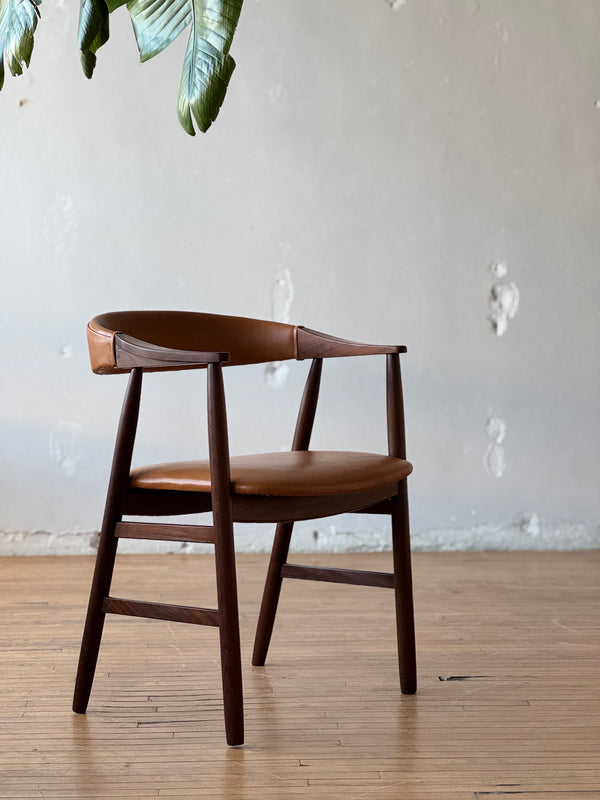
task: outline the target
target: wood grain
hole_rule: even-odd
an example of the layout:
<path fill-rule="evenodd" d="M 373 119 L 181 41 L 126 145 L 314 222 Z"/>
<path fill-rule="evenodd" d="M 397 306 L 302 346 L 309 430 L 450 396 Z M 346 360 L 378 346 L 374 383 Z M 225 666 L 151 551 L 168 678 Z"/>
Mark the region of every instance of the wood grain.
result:
<path fill-rule="evenodd" d="M 393 573 L 372 572 L 365 570 L 351 570 L 339 568 L 326 568 L 286 563 L 281 569 L 281 577 L 289 578 L 368 586 L 384 588 L 394 588 L 394 578 Z"/>
<path fill-rule="evenodd" d="M 141 522 L 120 522 L 116 524 L 115 537 L 123 538 L 202 543 L 214 544 L 216 537 L 214 526 L 186 525 L 178 525 L 174 523 L 164 524 Z"/>
<path fill-rule="evenodd" d="M 232 750 L 225 743 L 216 629 L 110 615 L 87 716 L 72 714 L 70 700 L 93 560 L 86 558 L 0 558 L 0 658 L 2 664 L 0 746 L 0 799 L 144 800 L 148 798 L 242 800 L 295 798 L 413 800 L 596 800 L 600 797 L 600 552 L 585 553 L 414 554 L 413 561 L 420 685 L 416 696 L 401 695 L 397 680 L 394 609 L 387 592 L 375 588 L 289 581 L 284 584 L 267 666 L 251 668 L 249 660 L 267 558 L 259 554 L 237 556 L 245 698 L 246 745 Z M 216 607 L 214 558 L 207 556 L 135 556 L 118 556 L 113 585 L 114 594 L 149 598 L 158 602 Z M 301 555 L 305 564 L 388 572 L 391 553 L 332 556 Z"/>
<path fill-rule="evenodd" d="M 102 610 L 106 613 L 120 614 L 159 620 L 214 626 L 218 626 L 220 622 L 219 610 L 178 605 L 174 604 L 155 603 L 112 597 L 106 597 L 103 603 Z"/>
<path fill-rule="evenodd" d="M 398 353 L 407 353 L 406 346 L 368 344 L 347 340 L 301 326 L 297 330 L 297 359 L 332 357 L 341 357 Z"/>

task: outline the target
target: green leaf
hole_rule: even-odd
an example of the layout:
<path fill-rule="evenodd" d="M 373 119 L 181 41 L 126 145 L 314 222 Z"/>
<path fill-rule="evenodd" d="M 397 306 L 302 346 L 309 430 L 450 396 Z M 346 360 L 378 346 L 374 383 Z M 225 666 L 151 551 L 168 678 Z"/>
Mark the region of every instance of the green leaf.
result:
<path fill-rule="evenodd" d="M 109 12 L 111 13 L 127 3 L 127 0 L 107 0 L 107 4 Z"/>
<path fill-rule="evenodd" d="M 206 132 L 216 117 L 224 99 L 230 77 L 236 64 L 230 55 L 222 55 L 206 41 L 195 36 L 192 29 L 185 57 L 178 101 L 178 116 L 183 127 L 191 136 L 195 135 L 192 114 L 200 130 Z"/>
<path fill-rule="evenodd" d="M 12 76 L 21 75 L 23 70 L 23 65 L 29 66 L 31 56 L 34 43 L 34 34 L 37 24 L 39 13 L 37 6 L 42 0 L 0 0 L 0 91 L 4 83 L 4 65 L 5 59 Z"/>
<path fill-rule="evenodd" d="M 81 0 L 80 7 L 79 30 L 79 45 L 81 53 L 81 61 L 84 73 L 87 78 L 91 78 L 96 64 L 96 52 L 109 38 L 109 10 L 105 0 Z"/>
<path fill-rule="evenodd" d="M 235 63 L 228 53 L 242 7 L 242 0 L 129 0 L 127 6 L 131 16 L 142 63 L 161 52 L 190 25 L 192 29 L 185 57 L 178 103 L 179 118 L 185 130 L 195 136 L 192 114 L 199 128 L 205 132 L 217 115 L 224 98 Z"/>
<path fill-rule="evenodd" d="M 192 15 L 191 0 L 129 0 L 127 6 L 131 16 L 142 63 L 146 61 L 159 53 L 169 45 L 192 21 Z"/>
<path fill-rule="evenodd" d="M 192 11 L 192 28 L 185 57 L 178 101 L 178 115 L 183 128 L 191 135 L 195 135 L 192 114 L 200 131 L 206 132 L 216 117 L 223 102 L 231 75 L 235 67 L 235 62 L 228 53 L 241 9 L 242 0 L 190 0 Z"/>

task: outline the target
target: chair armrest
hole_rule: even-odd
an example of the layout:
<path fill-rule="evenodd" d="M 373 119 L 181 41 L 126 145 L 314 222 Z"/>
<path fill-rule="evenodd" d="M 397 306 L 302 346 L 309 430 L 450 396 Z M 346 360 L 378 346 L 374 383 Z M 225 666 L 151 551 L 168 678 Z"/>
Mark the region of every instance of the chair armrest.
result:
<path fill-rule="evenodd" d="M 116 365 L 118 369 L 130 369 L 138 367 L 154 369 L 175 369 L 185 367 L 201 367 L 211 363 L 229 361 L 230 355 L 226 352 L 208 352 L 174 349 L 153 344 L 136 338 L 124 333 L 115 333 L 114 342 Z"/>
<path fill-rule="evenodd" d="M 312 358 L 356 356 L 379 354 L 395 354 L 407 352 L 407 347 L 399 345 L 378 345 L 355 342 L 331 336 L 327 334 L 299 326 L 297 332 L 297 356 L 298 360 Z"/>

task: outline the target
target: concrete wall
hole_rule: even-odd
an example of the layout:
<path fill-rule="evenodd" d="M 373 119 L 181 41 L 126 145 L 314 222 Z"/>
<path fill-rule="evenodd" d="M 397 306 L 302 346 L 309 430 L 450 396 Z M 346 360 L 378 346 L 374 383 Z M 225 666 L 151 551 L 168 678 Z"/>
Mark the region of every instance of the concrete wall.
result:
<path fill-rule="evenodd" d="M 87 552 L 99 525 L 124 377 L 95 377 L 89 372 L 83 326 L 92 315 L 116 308 L 175 308 L 283 318 L 342 336 L 408 344 L 404 367 L 415 547 L 425 548 L 573 548 L 599 545 L 600 275 L 600 3 L 589 0 L 246 0 L 233 50 L 238 65 L 222 113 L 210 133 L 192 140 L 179 129 L 175 108 L 184 41 L 141 68 L 125 9 L 112 16 L 112 35 L 90 83 L 80 73 L 76 45 L 77 3 L 45 0 L 31 71 L 19 80 L 9 78 L 0 99 L 0 345 L 2 377 L 0 412 L 0 552 Z M 383 359 L 328 362 L 314 447 L 385 449 Z M 232 451 L 287 448 L 307 365 L 290 364 L 290 371 L 249 367 L 227 372 Z M 203 375 L 149 376 L 136 462 L 205 456 Z M 390 546 L 383 520 L 349 517 L 298 526 L 297 548 L 339 549 Z M 268 549 L 271 530 L 240 527 L 239 548 Z"/>

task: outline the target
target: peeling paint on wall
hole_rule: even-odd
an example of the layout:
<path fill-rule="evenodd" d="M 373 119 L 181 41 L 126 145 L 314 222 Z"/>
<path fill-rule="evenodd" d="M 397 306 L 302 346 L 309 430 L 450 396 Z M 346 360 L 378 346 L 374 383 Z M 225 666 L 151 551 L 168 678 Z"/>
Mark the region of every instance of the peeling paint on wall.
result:
<path fill-rule="evenodd" d="M 276 271 L 273 282 L 271 292 L 272 317 L 274 321 L 286 323 L 290 323 L 290 314 L 291 308 L 294 298 L 294 288 L 289 268 L 281 268 Z"/>
<path fill-rule="evenodd" d="M 341 526 L 329 524 L 323 521 L 318 526 L 313 523 L 309 526 L 297 523 L 294 531 L 293 544 L 293 552 L 379 552 L 389 550 L 391 546 L 391 533 L 388 525 L 383 524 L 383 530 L 379 531 L 374 527 L 367 530 L 353 530 L 349 527 L 345 528 L 343 522 Z"/>
<path fill-rule="evenodd" d="M 506 332 L 508 325 L 508 321 L 514 318 L 519 308 L 520 300 L 520 295 L 518 287 L 514 282 L 502 284 L 495 284 L 490 291 L 489 305 L 490 311 L 489 320 L 496 335 L 501 337 Z"/>
<path fill-rule="evenodd" d="M 535 511 L 532 514 L 524 515 L 517 521 L 523 533 L 530 537 L 538 538 L 542 531 L 540 517 Z"/>
<path fill-rule="evenodd" d="M 564 551 L 600 548 L 600 524 L 552 523 L 544 521 L 536 512 L 515 517 L 514 521 L 501 524 L 482 523 L 468 527 L 460 527 L 416 530 L 411 533 L 412 551 L 479 551 L 491 549 L 506 551 L 530 550 L 537 551 L 551 550 Z M 378 530 L 371 519 L 369 527 L 352 529 L 343 526 L 335 529 L 326 524 L 299 525 L 293 539 L 293 552 L 365 552 L 388 551 L 392 548 L 388 522 Z M 98 532 L 64 532 L 32 531 L 0 531 L 0 556 L 21 555 L 60 555 L 93 554 L 98 545 Z M 181 547 L 182 543 L 135 540 L 123 540 L 118 551 L 125 553 L 167 553 L 171 552 L 210 553 L 212 546 L 186 542 L 187 547 Z M 264 533 L 257 535 L 256 525 L 236 525 L 236 548 L 241 552 L 269 553 L 272 545 L 272 532 L 265 529 Z"/>
<path fill-rule="evenodd" d="M 492 410 L 490 410 L 485 427 L 486 434 L 490 440 L 490 442 L 484 456 L 484 467 L 488 473 L 498 478 L 504 475 L 506 468 L 503 442 L 506 435 L 506 423 L 504 419 Z"/>
<path fill-rule="evenodd" d="M 508 271 L 507 266 L 505 262 L 495 262 L 490 267 L 490 273 L 496 278 L 502 278 L 506 276 Z"/>
<path fill-rule="evenodd" d="M 264 378 L 266 383 L 269 387 L 274 389 L 281 388 L 286 382 L 289 372 L 289 367 L 285 362 L 279 361 L 271 362 L 265 366 Z"/>
<path fill-rule="evenodd" d="M 503 524 L 481 524 L 465 528 L 442 529 L 411 533 L 411 543 L 413 551 L 482 551 L 486 550 L 519 551 L 525 550 L 538 551 L 559 551 L 596 549 L 600 547 L 600 526 L 596 524 L 564 523 L 555 523 L 543 522 L 535 512 L 526 518 L 517 517 L 514 521 Z"/>
<path fill-rule="evenodd" d="M 503 336 L 507 329 L 509 320 L 513 319 L 519 310 L 520 300 L 520 292 L 515 282 L 495 282 L 491 288 L 488 301 L 489 311 L 488 319 L 496 336 Z M 491 274 L 496 278 L 504 278 L 509 270 L 504 262 L 497 262 L 490 267 Z"/>
<path fill-rule="evenodd" d="M 504 56 L 505 46 L 508 42 L 509 36 L 507 29 L 499 22 L 495 22 L 495 29 L 498 41 L 493 58 L 493 66 L 495 71 L 498 72 L 502 69 Z"/>
<path fill-rule="evenodd" d="M 271 305 L 272 319 L 277 322 L 290 323 L 290 312 L 294 297 L 294 288 L 289 268 L 281 268 L 276 271 L 271 288 Z M 286 362 L 277 361 L 266 364 L 264 375 L 266 384 L 272 388 L 281 388 L 286 382 L 289 372 L 289 367 Z"/>
<path fill-rule="evenodd" d="M 504 43 L 507 43 L 509 39 L 509 35 L 508 31 L 504 25 L 499 22 L 495 22 L 495 29 L 499 39 Z"/>
<path fill-rule="evenodd" d="M 81 426 L 73 422 L 59 421 L 50 432 L 49 437 L 49 453 L 51 458 L 67 476 L 72 477 L 77 471 L 77 465 L 81 459 L 80 444 L 82 430 Z"/>

